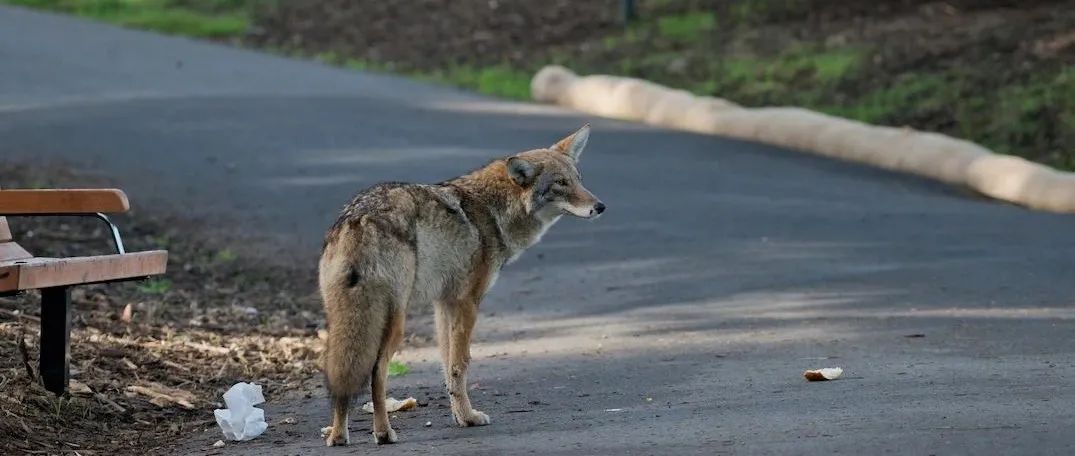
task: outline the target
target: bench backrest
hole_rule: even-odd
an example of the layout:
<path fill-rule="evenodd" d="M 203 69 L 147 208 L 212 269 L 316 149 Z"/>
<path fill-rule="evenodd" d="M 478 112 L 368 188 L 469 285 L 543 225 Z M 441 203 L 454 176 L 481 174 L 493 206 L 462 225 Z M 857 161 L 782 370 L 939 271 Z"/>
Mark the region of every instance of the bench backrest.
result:
<path fill-rule="evenodd" d="M 7 221 L 6 217 L 0 216 L 0 263 L 7 261 L 12 261 L 30 258 L 33 256 L 15 242 L 13 240 L 9 225 Z"/>
<path fill-rule="evenodd" d="M 129 210 L 129 203 L 125 194 L 117 189 L 45 189 L 15 190 L 3 191 L 0 187 L 0 205 L 6 214 L 33 215 L 89 214 L 100 213 L 122 213 Z M 0 264 L 32 258 L 34 257 L 13 240 L 9 225 L 4 216 L 0 216 Z"/>

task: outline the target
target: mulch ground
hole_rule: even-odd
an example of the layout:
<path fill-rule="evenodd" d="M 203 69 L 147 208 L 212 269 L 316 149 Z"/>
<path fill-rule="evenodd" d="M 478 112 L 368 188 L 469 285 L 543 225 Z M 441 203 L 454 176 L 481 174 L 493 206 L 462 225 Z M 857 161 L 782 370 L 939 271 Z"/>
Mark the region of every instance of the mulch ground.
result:
<path fill-rule="evenodd" d="M 268 400 L 308 389 L 320 380 L 316 366 L 321 343 L 317 331 L 323 324 L 313 268 L 250 257 L 228 247 L 236 242 L 225 238 L 202 239 L 195 223 L 161 214 L 136 211 L 117 219 L 129 251 L 166 248 L 170 253 L 167 276 L 148 282 L 81 286 L 73 289 L 73 329 L 71 337 L 71 393 L 58 398 L 39 386 L 37 374 L 39 295 L 35 292 L 0 299 L 0 437 L 0 454 L 161 454 L 171 442 L 193 431 L 215 426 L 211 410 L 222 406 L 221 394 L 239 380 L 262 384 Z M 15 240 L 37 256 L 61 256 L 110 253 L 110 239 L 99 221 L 64 217 L 9 217 Z M 0 162 L 0 181 L 7 187 L 107 187 L 107 180 L 73 173 L 59 166 L 32 167 Z"/>

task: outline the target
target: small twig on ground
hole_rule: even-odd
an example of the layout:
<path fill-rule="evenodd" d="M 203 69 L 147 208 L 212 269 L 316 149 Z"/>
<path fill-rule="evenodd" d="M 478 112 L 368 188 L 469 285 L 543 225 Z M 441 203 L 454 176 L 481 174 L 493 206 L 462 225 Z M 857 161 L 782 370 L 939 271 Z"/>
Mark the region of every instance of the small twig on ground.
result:
<path fill-rule="evenodd" d="M 191 371 L 190 367 L 182 365 L 179 364 L 171 361 L 165 360 L 161 360 L 161 363 L 167 366 L 174 368 L 179 369 L 183 371 L 189 372 Z"/>
<path fill-rule="evenodd" d="M 11 316 L 15 318 L 28 320 L 36 323 L 40 322 L 39 317 L 29 315 L 19 312 L 12 311 L 7 309 L 0 309 L 0 313 Z"/>
<path fill-rule="evenodd" d="M 195 342 L 184 341 L 182 344 L 194 349 L 207 352 L 215 353 L 223 355 L 230 353 L 230 349 L 223 347 L 218 347 L 212 346 L 202 342 Z"/>
<path fill-rule="evenodd" d="M 37 377 L 30 361 L 29 351 L 25 339 L 25 335 L 26 331 L 25 326 L 20 326 L 20 330 L 18 336 L 18 348 L 21 355 L 22 361 L 28 377 L 33 382 L 37 382 Z"/>
<path fill-rule="evenodd" d="M 147 386 L 137 385 L 131 385 L 126 388 L 127 391 L 149 397 L 151 403 L 160 407 L 167 407 L 171 404 L 176 404 L 185 408 L 190 409 L 196 408 L 192 402 L 196 401 L 197 397 L 191 392 L 173 388 L 169 388 L 159 384 L 152 384 Z"/>
<path fill-rule="evenodd" d="M 95 398 L 99 401 L 110 406 L 114 409 L 119 413 L 122 414 L 126 412 L 126 409 L 110 399 L 104 395 L 100 393 L 95 393 Z"/>

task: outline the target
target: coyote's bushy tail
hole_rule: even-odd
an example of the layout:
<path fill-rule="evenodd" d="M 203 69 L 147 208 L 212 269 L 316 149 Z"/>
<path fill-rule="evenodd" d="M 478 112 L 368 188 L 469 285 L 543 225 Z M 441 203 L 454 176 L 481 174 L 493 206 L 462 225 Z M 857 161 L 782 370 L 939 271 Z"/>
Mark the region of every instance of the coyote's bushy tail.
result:
<path fill-rule="evenodd" d="M 329 323 L 327 330 L 328 335 L 322 363 L 328 390 L 333 398 L 347 398 L 365 392 L 380 352 L 391 307 L 390 303 L 374 301 L 388 298 L 364 286 L 352 278 L 351 265 L 337 264 L 330 258 L 323 258 L 320 273 L 320 286 Z"/>
<path fill-rule="evenodd" d="M 328 329 L 328 335 L 323 361 L 323 368 L 328 390 L 333 397 L 348 397 L 363 393 L 368 385 L 379 354 L 387 318 L 381 311 L 379 315 L 366 305 L 354 305 L 354 313 L 344 312 L 332 319 L 333 323 Z"/>

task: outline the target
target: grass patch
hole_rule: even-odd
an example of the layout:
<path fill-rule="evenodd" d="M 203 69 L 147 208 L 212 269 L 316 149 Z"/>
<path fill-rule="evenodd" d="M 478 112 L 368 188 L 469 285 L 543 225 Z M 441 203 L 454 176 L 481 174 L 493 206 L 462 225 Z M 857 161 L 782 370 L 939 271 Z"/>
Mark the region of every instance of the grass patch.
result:
<path fill-rule="evenodd" d="M 936 74 L 911 74 L 905 75 L 889 86 L 876 89 L 848 103 L 838 106 L 816 106 L 819 110 L 830 114 L 871 123 L 881 123 L 892 120 L 896 116 L 905 111 L 907 106 L 913 106 L 915 111 L 921 112 L 935 110 L 956 101 L 952 99 L 956 94 L 952 83 L 943 76 Z"/>
<path fill-rule="evenodd" d="M 100 19 L 126 26 L 148 29 L 164 33 L 175 34 L 206 38 L 221 38 L 241 35 L 248 28 L 248 22 L 246 16 L 236 15 L 229 15 L 208 17 L 192 11 L 178 10 L 169 11 L 150 11 L 126 12 L 110 17 L 98 17 Z"/>
<path fill-rule="evenodd" d="M 414 76 L 436 82 L 440 82 L 474 90 L 485 94 L 519 100 L 528 100 L 530 96 L 530 89 L 531 73 L 511 68 L 505 65 L 478 68 L 469 66 L 459 66 L 427 73 L 416 73 Z"/>
<path fill-rule="evenodd" d="M 860 66 L 862 52 L 854 49 L 840 49 L 842 50 L 813 53 L 798 57 L 798 64 L 812 69 L 814 78 L 821 83 L 828 84 L 836 82 L 854 73 Z"/>
<path fill-rule="evenodd" d="M 315 59 L 324 63 L 359 71 L 367 71 L 383 73 L 401 72 L 415 79 L 473 90 L 488 95 L 518 100 L 530 100 L 530 90 L 531 72 L 513 69 L 506 65 L 497 65 L 485 67 L 477 67 L 462 65 L 454 66 L 446 69 L 429 71 L 407 70 L 400 71 L 391 64 L 351 58 L 345 58 L 334 52 L 324 52 L 316 55 Z"/>
<path fill-rule="evenodd" d="M 751 0 L 747 1 L 729 2 L 729 19 L 736 24 L 757 24 L 772 20 L 779 20 L 806 14 L 804 10 L 809 7 L 809 2 L 802 0 Z"/>
<path fill-rule="evenodd" d="M 389 365 L 389 376 L 392 377 L 403 376 L 410 372 L 410 368 L 405 364 L 401 362 L 397 361 L 391 361 Z"/>
<path fill-rule="evenodd" d="M 214 261 L 221 263 L 230 263 L 236 260 L 238 256 L 230 249 L 226 248 L 216 252 L 214 256 Z"/>
<path fill-rule="evenodd" d="M 772 81 L 786 83 L 798 79 L 807 79 L 819 84 L 832 84 L 851 75 L 858 68 L 863 52 L 852 49 L 841 49 L 829 51 L 798 50 L 773 58 L 762 58 L 750 57 L 729 59 L 727 63 L 728 78 L 738 82 L 746 82 L 751 80 Z"/>
<path fill-rule="evenodd" d="M 167 279 L 149 279 L 137 285 L 137 290 L 145 294 L 152 295 L 162 295 L 166 293 L 171 289 L 172 285 L 171 281 Z"/>
<path fill-rule="evenodd" d="M 1075 169 L 1075 159 L 1065 145 L 1075 143 L 1075 70 L 1064 68 L 1051 74 L 1046 73 L 1027 81 L 1009 84 L 993 92 L 983 92 L 980 85 L 956 73 L 918 73 L 902 75 L 888 86 L 878 88 L 840 104 L 804 105 L 830 114 L 876 124 L 889 125 L 914 125 L 929 130 L 948 130 L 960 137 L 971 139 L 999 153 L 1025 156 L 1028 151 L 1036 154 L 1036 160 L 1065 169 Z M 951 119 L 949 123 L 930 123 L 929 119 Z"/>
<path fill-rule="evenodd" d="M 724 96 L 749 104 L 778 104 L 785 105 L 793 102 L 817 105 L 842 81 L 855 77 L 859 73 L 865 52 L 858 49 L 847 48 L 827 51 L 803 49 L 793 51 L 774 57 L 738 56 L 715 60 L 708 71 L 709 77 L 692 85 L 691 89 L 697 94 Z"/>
<path fill-rule="evenodd" d="M 713 29 L 716 23 L 715 17 L 712 13 L 706 12 L 694 12 L 685 14 L 663 16 L 657 19 L 657 29 L 659 34 L 663 37 L 682 42 L 692 42 L 698 40 L 704 33 Z"/>
<path fill-rule="evenodd" d="M 126 26 L 173 34 L 204 38 L 222 38 L 240 36 L 247 30 L 250 22 L 250 10 L 254 0 L 239 1 L 235 0 L 0 0 L 4 3 L 71 14 Z"/>
<path fill-rule="evenodd" d="M 1044 152 L 1043 160 L 1053 165 L 1070 169 L 1075 168 L 1075 154 L 1064 146 L 1075 143 L 1075 69 L 1066 66 L 1052 75 L 1045 75 L 1022 84 L 1009 86 L 1000 90 L 982 106 L 977 106 L 965 112 L 964 123 L 972 125 L 974 129 L 967 134 L 980 139 L 987 145 L 1002 153 L 1018 154 L 1022 148 Z M 1012 145 L 1019 145 L 1018 149 Z"/>

